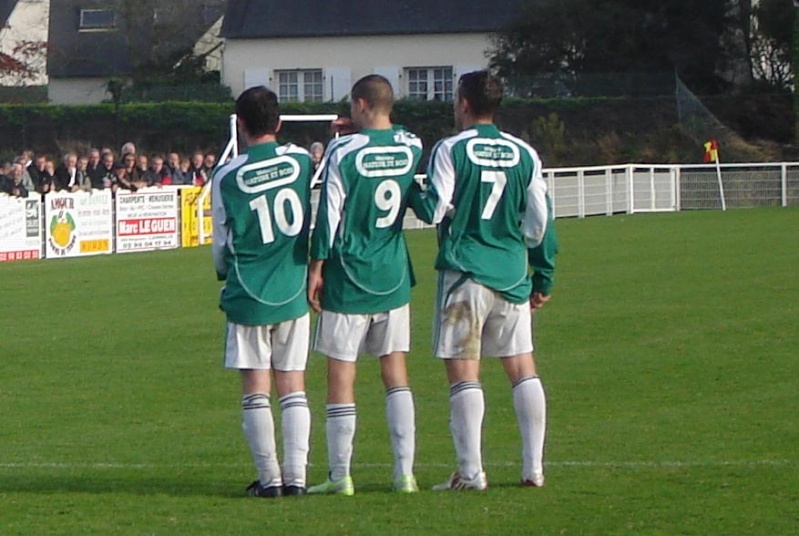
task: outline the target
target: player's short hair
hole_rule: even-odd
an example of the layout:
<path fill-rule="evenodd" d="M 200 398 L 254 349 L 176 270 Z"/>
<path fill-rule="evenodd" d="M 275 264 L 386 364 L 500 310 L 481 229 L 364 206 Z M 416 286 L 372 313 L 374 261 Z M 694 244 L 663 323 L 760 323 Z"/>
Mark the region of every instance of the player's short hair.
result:
<path fill-rule="evenodd" d="M 237 99 L 235 105 L 236 116 L 241 119 L 248 133 L 255 138 L 268 134 L 276 134 L 280 118 L 280 113 L 277 94 L 262 85 L 246 89 Z"/>
<path fill-rule="evenodd" d="M 392 110 L 394 97 L 393 90 L 390 83 L 385 77 L 375 74 L 371 74 L 359 79 L 351 89 L 351 99 L 361 99 L 365 100 L 371 109 L 381 110 L 389 114 Z"/>
<path fill-rule="evenodd" d="M 466 100 L 469 104 L 473 114 L 477 117 L 486 117 L 493 116 L 498 110 L 502 100 L 504 91 L 503 85 L 500 79 L 489 72 L 485 70 L 464 73 L 460 78 L 458 84 L 458 98 Z"/>

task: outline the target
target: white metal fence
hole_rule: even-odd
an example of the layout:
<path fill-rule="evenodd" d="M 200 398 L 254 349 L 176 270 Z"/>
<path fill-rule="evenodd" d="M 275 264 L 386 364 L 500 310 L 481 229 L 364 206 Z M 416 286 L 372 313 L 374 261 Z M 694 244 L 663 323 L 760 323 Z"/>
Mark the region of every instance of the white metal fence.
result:
<path fill-rule="evenodd" d="M 799 206 L 799 163 L 755 163 L 750 164 L 722 164 L 717 171 L 715 164 L 699 165 L 644 165 L 638 164 L 576 168 L 560 168 L 544 170 L 556 217 L 580 217 L 621 213 L 657 212 L 702 209 L 722 209 L 722 193 L 718 181 L 719 170 L 727 208 L 744 208 L 764 206 Z"/>
<path fill-rule="evenodd" d="M 765 206 L 799 206 L 799 163 L 755 163 L 751 164 L 723 164 L 717 169 L 716 164 L 698 165 L 645 165 L 641 164 L 545 169 L 543 173 L 552 199 L 555 217 L 583 217 L 595 215 L 610 215 L 620 213 L 669 212 L 700 209 L 722 209 L 722 194 L 718 180 L 719 169 L 727 208 L 745 208 Z M 409 210 L 405 222 L 405 228 L 425 228 Z"/>

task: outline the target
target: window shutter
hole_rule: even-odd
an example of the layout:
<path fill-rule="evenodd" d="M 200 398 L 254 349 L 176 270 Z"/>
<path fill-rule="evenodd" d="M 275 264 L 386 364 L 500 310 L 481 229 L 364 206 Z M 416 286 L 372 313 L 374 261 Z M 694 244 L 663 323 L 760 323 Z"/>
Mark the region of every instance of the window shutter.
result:
<path fill-rule="evenodd" d="M 249 88 L 262 85 L 268 87 L 269 87 L 269 70 L 265 68 L 253 68 L 251 69 L 246 69 L 244 73 L 244 88 L 245 90 Z"/>
<path fill-rule="evenodd" d="M 406 90 L 400 83 L 400 71 L 399 67 L 393 66 L 380 66 L 373 69 L 374 73 L 385 77 L 391 85 L 394 92 L 395 98 L 401 98 L 405 96 Z"/>
<path fill-rule="evenodd" d="M 463 65 L 458 65 L 454 66 L 453 71 L 453 75 L 455 84 L 456 84 L 461 75 L 469 72 L 487 69 L 487 65 L 465 64 Z"/>
<path fill-rule="evenodd" d="M 338 67 L 336 68 L 326 68 L 324 71 L 324 84 L 323 93 L 325 101 L 339 101 L 349 95 L 352 83 L 351 69 Z"/>

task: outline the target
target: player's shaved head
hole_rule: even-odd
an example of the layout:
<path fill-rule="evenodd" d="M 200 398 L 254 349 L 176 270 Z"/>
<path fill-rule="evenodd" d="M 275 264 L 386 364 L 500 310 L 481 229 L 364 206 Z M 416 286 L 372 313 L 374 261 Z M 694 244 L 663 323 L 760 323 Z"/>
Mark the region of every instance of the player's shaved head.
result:
<path fill-rule="evenodd" d="M 351 91 L 351 100 L 362 99 L 368 104 L 370 109 L 390 114 L 392 110 L 394 97 L 392 88 L 390 82 L 383 76 L 374 74 L 363 77 L 356 82 Z"/>
<path fill-rule="evenodd" d="M 504 88 L 501 80 L 497 77 L 492 75 L 485 70 L 466 73 L 460 77 L 458 87 L 458 99 L 463 99 L 467 101 L 473 115 L 480 118 L 491 117 L 497 112 L 503 97 Z"/>
<path fill-rule="evenodd" d="M 269 134 L 276 134 L 280 118 L 280 113 L 277 95 L 272 91 L 263 86 L 257 86 L 246 90 L 236 99 L 235 109 L 236 115 L 242 122 L 249 135 L 253 137 L 259 137 Z"/>

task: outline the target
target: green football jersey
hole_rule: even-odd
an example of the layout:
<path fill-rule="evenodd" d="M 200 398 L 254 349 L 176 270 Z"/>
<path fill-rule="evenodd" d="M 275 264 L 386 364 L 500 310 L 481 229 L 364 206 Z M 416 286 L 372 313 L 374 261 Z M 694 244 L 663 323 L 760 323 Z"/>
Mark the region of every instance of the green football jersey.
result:
<path fill-rule="evenodd" d="M 409 302 L 413 274 L 402 229 L 409 191 L 421 157 L 422 143 L 417 137 L 401 128 L 383 130 L 366 130 L 340 138 L 329 145 L 325 157 L 325 167 L 316 224 L 311 242 L 311 258 L 324 260 L 321 302 L 324 310 L 352 314 L 369 314 L 391 310 Z"/>
<path fill-rule="evenodd" d="M 551 223 L 551 211 L 546 193 L 547 187 L 541 172 L 541 162 L 535 150 L 523 141 L 501 131 L 494 124 L 477 124 L 455 136 L 442 140 L 434 147 L 428 170 L 429 187 L 425 193 L 416 188 L 411 197 L 411 206 L 422 220 L 439 225 L 439 252 L 436 262 L 436 269 L 458 271 L 501 294 L 508 302 L 521 303 L 528 299 L 533 289 L 548 295 L 551 287 L 557 243 Z M 534 269 L 533 278 L 529 275 L 528 262 Z"/>
<path fill-rule="evenodd" d="M 212 189 L 213 241 L 212 251 L 218 278 L 227 282 L 221 294 L 221 307 L 230 322 L 247 325 L 272 324 L 301 317 L 308 311 L 306 294 L 309 232 L 311 215 L 310 186 L 313 170 L 310 154 L 303 149 L 290 144 L 281 146 L 274 142 L 252 146 L 245 153 L 215 171 Z"/>

